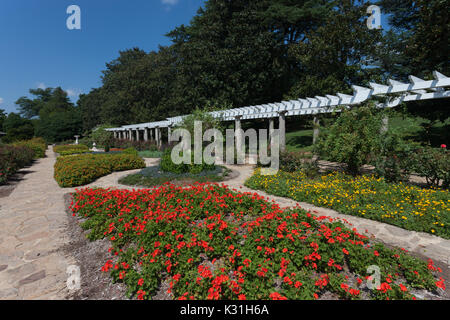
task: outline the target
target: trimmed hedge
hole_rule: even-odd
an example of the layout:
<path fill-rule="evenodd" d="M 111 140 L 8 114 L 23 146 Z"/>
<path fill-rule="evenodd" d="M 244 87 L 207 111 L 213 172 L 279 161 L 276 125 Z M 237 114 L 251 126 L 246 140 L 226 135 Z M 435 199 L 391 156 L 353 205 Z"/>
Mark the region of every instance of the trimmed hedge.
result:
<path fill-rule="evenodd" d="M 143 159 L 135 155 L 127 154 L 81 154 L 83 155 L 78 155 L 62 157 L 58 157 L 54 167 L 54 177 L 60 187 L 74 187 L 88 184 L 103 176 L 105 176 L 113 172 L 145 168 L 145 163 Z"/>
<path fill-rule="evenodd" d="M 10 177 L 20 169 L 31 164 L 34 158 L 35 154 L 34 150 L 26 146 L 22 146 L 4 145 L 0 147 L 0 185 L 5 184 Z"/>
<path fill-rule="evenodd" d="M 17 146 L 23 146 L 28 147 L 34 150 L 34 157 L 35 159 L 40 158 L 44 158 L 47 147 L 47 145 L 44 139 L 42 138 L 33 138 L 33 139 L 22 141 L 17 142 L 12 145 Z"/>
<path fill-rule="evenodd" d="M 54 152 L 57 153 L 62 156 L 75 154 L 79 154 L 86 153 L 90 152 L 89 147 L 85 145 L 79 144 L 81 145 L 62 145 L 54 146 L 53 149 Z"/>

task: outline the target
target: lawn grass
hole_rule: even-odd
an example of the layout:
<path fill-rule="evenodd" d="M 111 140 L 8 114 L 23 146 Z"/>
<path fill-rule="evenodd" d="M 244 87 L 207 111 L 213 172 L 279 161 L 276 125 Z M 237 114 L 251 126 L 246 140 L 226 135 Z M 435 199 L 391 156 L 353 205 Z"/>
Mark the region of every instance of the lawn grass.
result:
<path fill-rule="evenodd" d="M 150 151 L 146 150 L 148 151 L 142 151 L 138 152 L 138 155 L 143 158 L 161 158 L 163 154 L 163 152 L 159 151 Z"/>

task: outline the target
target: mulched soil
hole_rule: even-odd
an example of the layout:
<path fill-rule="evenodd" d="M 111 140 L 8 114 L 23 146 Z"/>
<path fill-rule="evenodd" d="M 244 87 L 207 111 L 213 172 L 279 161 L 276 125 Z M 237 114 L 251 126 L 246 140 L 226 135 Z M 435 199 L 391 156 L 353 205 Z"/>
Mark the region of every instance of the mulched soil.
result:
<path fill-rule="evenodd" d="M 74 300 L 122 300 L 127 299 L 126 294 L 126 285 L 118 283 L 113 285 L 109 273 L 102 272 L 101 268 L 105 262 L 111 258 L 108 252 L 110 245 L 109 240 L 105 239 L 93 242 L 87 239 L 86 236 L 89 232 L 82 229 L 79 224 L 82 220 L 77 217 L 73 217 L 69 208 L 72 198 L 71 194 L 66 194 L 64 198 L 66 206 L 66 212 L 68 215 L 68 224 L 66 232 L 70 239 L 69 243 L 63 247 L 63 251 L 76 259 L 76 265 L 80 267 L 81 275 L 81 289 L 68 294 L 67 299 Z"/>

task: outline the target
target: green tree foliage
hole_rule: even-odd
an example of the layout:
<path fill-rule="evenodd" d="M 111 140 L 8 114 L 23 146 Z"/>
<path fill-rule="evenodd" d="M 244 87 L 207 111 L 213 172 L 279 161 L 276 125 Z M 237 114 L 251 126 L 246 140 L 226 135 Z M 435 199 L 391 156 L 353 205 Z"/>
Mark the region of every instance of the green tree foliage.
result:
<path fill-rule="evenodd" d="M 334 2 L 336 6 L 328 12 L 325 24 L 306 34 L 308 41 L 300 42 L 296 45 L 291 47 L 291 53 L 299 62 L 303 75 L 292 88 L 287 96 L 290 98 L 320 95 L 337 92 L 349 92 L 351 84 L 360 84 L 375 79 L 380 72 L 379 68 L 366 68 L 374 64 L 376 48 L 382 37 L 381 32 L 377 30 L 369 30 L 365 24 L 367 4 L 361 4 L 357 1 L 342 0 Z"/>
<path fill-rule="evenodd" d="M 382 81 L 392 77 L 404 81 L 409 74 L 430 77 L 432 70 L 439 69 L 445 74 L 448 70 L 448 1 L 438 0 L 381 0 L 377 2 L 386 14 L 390 14 L 391 30 L 369 30 L 366 24 L 368 1 L 353 0 L 207 0 L 189 24 L 178 26 L 166 35 L 173 41 L 171 45 L 149 53 L 137 48 L 121 51 L 118 57 L 107 64 L 102 76 L 102 86 L 81 97 L 78 104 L 82 112 L 83 130 L 90 130 L 103 122 L 118 125 L 162 120 L 170 116 L 185 115 L 209 104 L 238 107 L 338 92 L 350 93 L 352 84 L 363 85 L 370 81 Z M 438 100 L 407 105 L 411 113 L 425 116 L 432 121 L 446 119 L 448 112 Z M 40 105 L 29 105 L 23 102 L 33 115 L 41 109 Z M 43 98 L 48 99 L 48 92 L 42 91 Z"/>
<path fill-rule="evenodd" d="M 380 4 L 384 12 L 390 14 L 390 24 L 394 27 L 389 37 L 385 37 L 383 47 L 385 48 L 380 56 L 387 74 L 392 74 L 404 80 L 411 74 L 427 79 L 432 79 L 432 71 L 437 70 L 446 75 L 450 75 L 450 62 L 448 58 L 449 46 L 449 0 L 380 0 Z M 449 109 L 445 100 L 429 100 L 408 103 L 407 109 L 412 115 L 420 116 L 429 120 L 425 127 L 425 132 L 429 132 L 431 127 L 437 122 L 444 121 L 450 117 Z"/>
<path fill-rule="evenodd" d="M 82 125 L 81 118 L 81 112 L 73 104 L 69 99 L 66 92 L 58 86 L 57 88 L 35 89 L 28 90 L 35 98 L 20 97 L 15 103 L 19 106 L 20 114 L 27 119 L 33 119 L 35 134 L 50 142 L 54 142 L 72 139 L 75 134 L 80 134 Z"/>
<path fill-rule="evenodd" d="M 3 124 L 5 120 L 7 117 L 7 116 L 4 109 L 0 109 L 0 131 L 3 130 Z"/>
<path fill-rule="evenodd" d="M 31 120 L 23 118 L 19 114 L 15 113 L 9 113 L 7 117 L 3 121 L 3 130 L 6 134 L 2 139 L 3 142 L 9 142 L 7 143 L 23 140 L 27 140 L 32 138 L 34 134 L 34 128 Z"/>
<path fill-rule="evenodd" d="M 202 108 L 208 104 L 237 107 L 281 100 L 287 89 L 293 85 L 299 75 L 298 62 L 288 55 L 288 49 L 294 42 L 305 41 L 305 33 L 318 27 L 323 21 L 332 6 L 331 2 L 325 0 L 317 1 L 305 0 L 301 1 L 283 0 L 270 1 L 266 0 L 251 1 L 245 0 L 209 0 L 188 25 L 182 25 L 167 34 L 174 44 L 167 47 L 160 47 L 158 52 L 147 53 L 137 48 L 121 52 L 118 58 L 108 64 L 102 78 L 103 84 L 101 88 L 92 90 L 89 94 L 81 97 L 79 104 L 83 113 L 84 129 L 88 130 L 101 123 L 112 123 L 119 125 L 135 122 L 158 121 L 170 116 L 188 114 L 197 108 Z"/>
<path fill-rule="evenodd" d="M 81 134 L 81 130 L 82 124 L 80 111 L 74 107 L 69 108 L 71 109 L 60 112 L 53 112 L 43 117 L 38 121 L 36 123 L 36 136 L 43 137 L 46 141 L 53 142 L 72 140 L 74 140 L 74 135 Z"/>

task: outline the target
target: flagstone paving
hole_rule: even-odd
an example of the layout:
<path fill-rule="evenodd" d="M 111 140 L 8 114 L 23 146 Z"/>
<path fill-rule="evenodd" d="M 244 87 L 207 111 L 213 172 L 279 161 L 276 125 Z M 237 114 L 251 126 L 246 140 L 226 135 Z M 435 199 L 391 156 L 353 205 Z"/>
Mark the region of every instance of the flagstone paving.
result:
<path fill-rule="evenodd" d="M 39 160 L 30 168 L 25 170 L 32 172 L 27 173 L 8 197 L 0 198 L 0 299 L 65 299 L 69 293 L 66 285 L 67 277 L 67 267 L 75 263 L 74 258 L 66 255 L 62 249 L 70 240 L 65 232 L 68 220 L 65 210 L 64 194 L 74 192 L 75 188 L 60 188 L 53 178 L 53 165 L 55 161 L 55 155 L 50 149 L 46 153 L 47 157 Z M 344 219 L 360 231 L 389 245 L 401 247 L 449 265 L 450 241 L 428 234 L 410 231 L 386 224 L 357 217 L 341 214 L 333 210 L 318 207 L 305 203 L 301 203 L 285 198 L 269 195 L 261 191 L 252 190 L 242 185 L 253 173 L 254 166 L 227 166 L 240 174 L 225 183 L 231 188 L 243 192 L 256 192 L 264 196 L 270 201 L 275 201 L 282 207 L 293 207 L 298 206 L 307 210 L 314 214 Z M 117 172 L 99 179 L 88 186 L 111 188 L 134 189 L 117 183 L 120 177 L 140 171 L 138 169 L 125 172 Z M 156 164 L 159 159 L 146 159 L 147 166 Z"/>
<path fill-rule="evenodd" d="M 74 261 L 69 257 L 65 256 L 59 249 L 67 240 L 64 230 L 67 220 L 64 210 L 63 196 L 65 191 L 60 188 L 53 178 L 53 166 L 55 159 L 53 151 L 47 150 L 47 157 L 36 161 L 34 165 L 26 170 L 30 172 L 23 176 L 22 180 L 8 197 L 0 198 L 0 271 L 0 299 L 56 299 L 64 297 L 66 293 L 66 268 Z"/>

